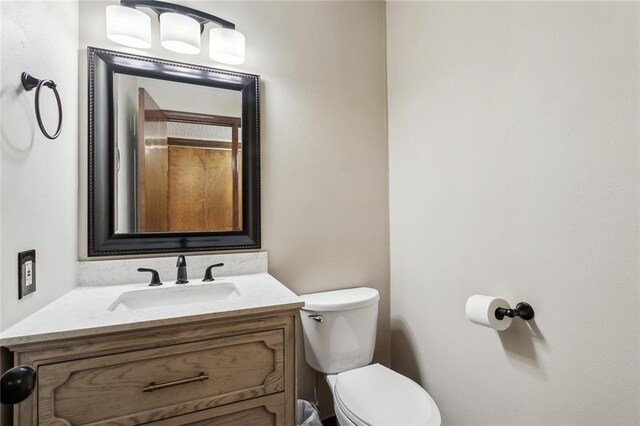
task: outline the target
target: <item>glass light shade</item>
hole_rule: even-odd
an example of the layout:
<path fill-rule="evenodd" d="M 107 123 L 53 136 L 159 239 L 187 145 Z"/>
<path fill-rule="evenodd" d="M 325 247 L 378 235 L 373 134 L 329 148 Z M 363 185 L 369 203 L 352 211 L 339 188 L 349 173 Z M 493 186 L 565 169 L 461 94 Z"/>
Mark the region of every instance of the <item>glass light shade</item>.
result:
<path fill-rule="evenodd" d="M 171 12 L 160 14 L 160 31 L 161 45 L 165 48 L 172 51 L 185 54 L 196 54 L 200 53 L 200 45 L 201 41 L 200 24 L 194 19 L 187 16 Z"/>
<path fill-rule="evenodd" d="M 107 38 L 116 43 L 135 48 L 151 48 L 151 19 L 147 14 L 134 8 L 116 5 L 111 5 L 106 7 L 106 20 Z"/>
<path fill-rule="evenodd" d="M 243 34 L 233 29 L 227 28 L 212 28 L 209 33 L 209 52 L 210 58 L 217 62 L 232 65 L 238 65 L 244 63 L 245 59 L 245 38 Z"/>

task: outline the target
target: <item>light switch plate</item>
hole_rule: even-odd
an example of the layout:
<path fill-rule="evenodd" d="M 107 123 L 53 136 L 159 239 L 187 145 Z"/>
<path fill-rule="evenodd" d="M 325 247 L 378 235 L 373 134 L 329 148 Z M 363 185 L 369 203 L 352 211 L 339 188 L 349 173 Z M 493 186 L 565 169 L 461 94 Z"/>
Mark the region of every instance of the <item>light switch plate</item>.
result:
<path fill-rule="evenodd" d="M 36 251 L 34 250 L 27 251 L 18 253 L 18 271 L 19 299 L 22 299 L 23 297 L 36 291 Z"/>

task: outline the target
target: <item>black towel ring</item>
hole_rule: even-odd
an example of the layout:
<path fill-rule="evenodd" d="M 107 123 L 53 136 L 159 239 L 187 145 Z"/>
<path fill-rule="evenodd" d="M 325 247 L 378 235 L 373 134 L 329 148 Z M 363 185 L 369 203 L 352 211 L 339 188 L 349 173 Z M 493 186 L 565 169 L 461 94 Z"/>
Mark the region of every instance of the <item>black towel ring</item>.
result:
<path fill-rule="evenodd" d="M 52 140 L 56 139 L 60 134 L 62 128 L 63 118 L 63 113 L 61 99 L 59 93 L 58 93 L 56 84 L 51 80 L 41 80 L 36 78 L 25 72 L 23 72 L 21 78 L 24 89 L 30 91 L 35 88 L 36 89 L 35 96 L 35 111 L 38 124 L 39 127 L 44 136 Z M 42 119 L 40 112 L 40 91 L 43 86 L 47 86 L 53 91 L 56 98 L 59 118 L 57 129 L 53 135 L 50 135 L 45 128 Z"/>

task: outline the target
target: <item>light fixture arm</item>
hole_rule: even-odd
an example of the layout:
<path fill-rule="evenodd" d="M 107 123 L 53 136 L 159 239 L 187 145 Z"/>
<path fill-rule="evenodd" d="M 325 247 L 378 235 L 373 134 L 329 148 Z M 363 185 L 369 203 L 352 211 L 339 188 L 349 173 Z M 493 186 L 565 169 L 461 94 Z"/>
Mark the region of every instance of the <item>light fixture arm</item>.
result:
<path fill-rule="evenodd" d="M 153 0 L 121 0 L 120 3 L 123 6 L 136 8 L 143 7 L 149 8 L 159 15 L 166 12 L 175 12 L 190 17 L 198 22 L 201 28 L 201 34 L 204 30 L 204 25 L 208 23 L 214 23 L 224 28 L 235 29 L 235 24 L 233 23 L 218 17 L 189 7 L 161 1 Z"/>

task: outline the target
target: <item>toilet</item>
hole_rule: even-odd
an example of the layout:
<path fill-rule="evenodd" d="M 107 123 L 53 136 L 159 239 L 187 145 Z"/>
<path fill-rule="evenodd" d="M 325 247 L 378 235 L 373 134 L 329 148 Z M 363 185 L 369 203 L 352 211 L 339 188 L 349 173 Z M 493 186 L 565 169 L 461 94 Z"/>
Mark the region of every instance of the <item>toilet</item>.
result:
<path fill-rule="evenodd" d="M 371 364 L 375 345 L 379 295 L 377 290 L 365 287 L 301 295 L 305 305 L 300 312 L 303 331 L 306 362 L 317 371 L 326 374 L 326 380 L 332 392 L 336 417 L 340 426 L 396 426 L 441 425 L 441 417 L 437 406 L 427 391 L 410 379 L 379 364 Z"/>

